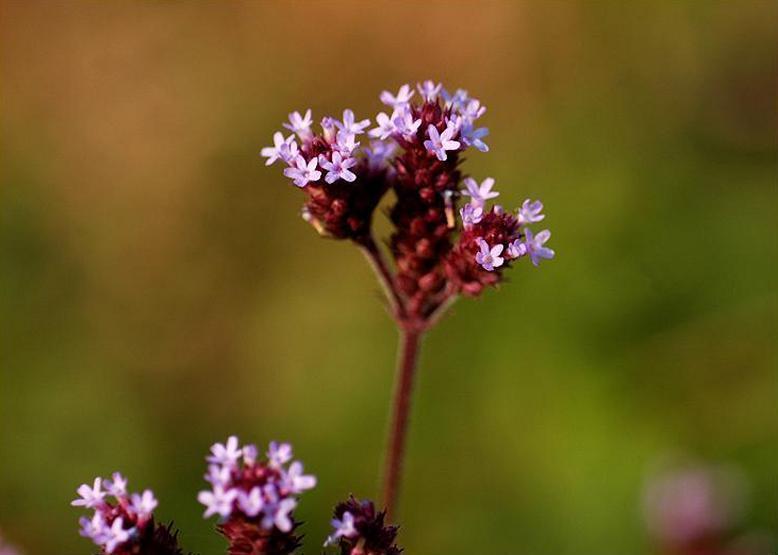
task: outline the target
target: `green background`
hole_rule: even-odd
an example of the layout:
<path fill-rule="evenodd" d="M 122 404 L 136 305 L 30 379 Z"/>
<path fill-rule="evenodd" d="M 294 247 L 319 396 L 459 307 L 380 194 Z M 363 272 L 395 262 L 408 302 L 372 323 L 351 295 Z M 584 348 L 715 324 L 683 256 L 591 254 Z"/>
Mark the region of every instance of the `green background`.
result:
<path fill-rule="evenodd" d="M 266 169 L 258 155 L 290 110 L 312 107 L 316 118 L 352 107 L 360 117 L 375 117 L 380 90 L 428 78 L 466 89 L 485 103 L 491 153 L 470 153 L 464 169 L 478 178 L 494 176 L 504 205 L 515 206 L 527 197 L 544 199 L 557 258 L 537 269 L 522 263 L 499 290 L 459 304 L 424 343 L 401 511 L 401 541 L 409 554 L 615 554 L 652 552 L 641 516 L 641 491 L 653 468 L 668 458 L 734 464 L 752 484 L 745 528 L 778 533 L 777 180 L 778 8 L 769 1 L 695 2 L 20 2 L 2 2 L 2 185 L 0 233 L 1 392 L 0 530 L 29 554 L 87 554 L 93 548 L 77 534 L 78 511 L 68 506 L 78 484 L 120 468 L 135 488 L 152 487 L 160 500 L 158 517 L 177 520 L 186 547 L 206 555 L 224 551 L 196 501 L 208 446 L 234 432 L 247 441 L 290 440 L 320 486 L 304 496 L 297 515 L 306 521 L 306 553 L 318 553 L 333 503 L 348 494 L 377 495 L 397 335 L 381 304 L 378 286 L 356 248 L 320 238 L 298 216 L 303 196 L 273 167 Z"/>

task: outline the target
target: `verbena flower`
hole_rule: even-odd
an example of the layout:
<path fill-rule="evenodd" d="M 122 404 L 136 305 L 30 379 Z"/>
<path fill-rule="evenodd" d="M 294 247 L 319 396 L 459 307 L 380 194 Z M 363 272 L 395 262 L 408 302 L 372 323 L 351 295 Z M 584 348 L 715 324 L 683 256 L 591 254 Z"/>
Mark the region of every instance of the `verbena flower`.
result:
<path fill-rule="evenodd" d="M 206 460 L 210 463 L 205 478 L 212 487 L 199 493 L 197 500 L 205 506 L 204 518 L 215 516 L 220 518 L 218 529 L 229 541 L 231 554 L 290 554 L 300 545 L 300 538 L 293 533 L 299 525 L 293 515 L 300 494 L 316 486 L 315 476 L 305 474 L 302 463 L 292 460 L 292 449 L 290 444 L 271 442 L 265 460 L 258 460 L 258 449 L 253 445 L 240 446 L 237 437 L 231 436 L 225 444 L 215 444 Z"/>
<path fill-rule="evenodd" d="M 94 509 L 93 516 L 80 518 L 80 535 L 90 539 L 106 554 L 127 555 L 143 554 L 156 555 L 181 555 L 182 551 L 177 544 L 177 532 L 173 531 L 172 526 L 155 525 L 153 511 L 157 508 L 158 503 L 152 491 L 147 489 L 140 493 L 127 494 L 127 480 L 117 471 L 110 479 L 96 478 L 92 485 L 84 484 L 77 489 L 79 497 L 72 502 L 73 506 Z"/>
<path fill-rule="evenodd" d="M 398 527 L 385 524 L 385 512 L 376 510 L 373 502 L 366 500 L 358 500 L 352 496 L 346 501 L 338 504 L 334 511 L 334 517 L 332 521 L 333 531 L 326 541 L 325 546 L 336 546 L 341 555 L 398 555 L 403 551 L 395 543 Z"/>

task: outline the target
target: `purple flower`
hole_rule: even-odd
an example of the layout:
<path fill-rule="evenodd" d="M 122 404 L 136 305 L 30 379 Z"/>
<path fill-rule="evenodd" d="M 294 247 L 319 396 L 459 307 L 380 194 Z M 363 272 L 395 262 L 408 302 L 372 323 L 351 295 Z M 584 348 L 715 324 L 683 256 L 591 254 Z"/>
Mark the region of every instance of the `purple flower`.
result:
<path fill-rule="evenodd" d="M 400 88 L 396 96 L 392 95 L 389 91 L 383 91 L 380 96 L 381 102 L 394 108 L 408 104 L 414 92 L 409 85 L 405 84 L 400 87 Z"/>
<path fill-rule="evenodd" d="M 477 242 L 479 246 L 480 250 L 475 257 L 476 262 L 482 266 L 486 271 L 494 271 L 494 269 L 503 265 L 504 260 L 500 255 L 505 247 L 501 243 L 490 248 L 487 242 L 481 238 L 476 238 Z"/>
<path fill-rule="evenodd" d="M 427 130 L 429 140 L 424 141 L 424 145 L 427 150 L 434 153 L 440 161 L 445 161 L 447 158 L 446 150 L 451 151 L 456 150 L 460 147 L 460 143 L 451 139 L 455 131 L 452 127 L 448 127 L 440 134 L 436 127 L 430 124 Z"/>
<path fill-rule="evenodd" d="M 467 103 L 462 111 L 462 115 L 467 119 L 473 121 L 481 117 L 486 111 L 486 107 L 480 105 L 480 101 L 476 99 L 470 99 Z"/>
<path fill-rule="evenodd" d="M 311 133 L 310 128 L 313 122 L 312 117 L 312 113 L 309 108 L 306 112 L 304 118 L 297 110 L 289 115 L 289 124 L 283 124 L 283 126 L 297 134 L 301 138 L 308 137 Z"/>
<path fill-rule="evenodd" d="M 352 538 L 358 535 L 358 531 L 355 526 L 354 516 L 350 512 L 346 511 L 343 514 L 341 519 L 334 518 L 331 522 L 332 526 L 335 528 L 334 532 L 328 537 L 324 545 L 326 547 L 335 543 L 340 537 Z"/>
<path fill-rule="evenodd" d="M 543 203 L 538 200 L 531 202 L 530 199 L 526 199 L 518 211 L 517 218 L 520 225 L 525 226 L 529 224 L 542 221 L 545 217 L 545 215 L 541 214 L 543 207 Z"/>
<path fill-rule="evenodd" d="M 206 460 L 211 463 L 220 464 L 231 467 L 236 465 L 242 454 L 242 451 L 239 447 L 239 442 L 237 436 L 230 436 L 225 445 L 220 443 L 215 443 L 211 448 L 212 455 L 208 456 Z"/>
<path fill-rule="evenodd" d="M 82 537 L 91 538 L 97 545 L 104 543 L 103 540 L 106 528 L 105 522 L 101 512 L 95 512 L 91 520 L 83 516 L 79 520 L 81 527 L 79 532 Z"/>
<path fill-rule="evenodd" d="M 318 181 L 321 177 L 321 172 L 316 170 L 318 159 L 314 157 L 308 163 L 303 156 L 298 155 L 294 161 L 295 167 L 284 168 L 284 175 L 292 179 L 297 187 L 304 187 L 310 182 Z"/>
<path fill-rule="evenodd" d="M 101 484 L 102 480 L 99 478 L 95 478 L 93 488 L 86 484 L 82 484 L 77 490 L 78 495 L 82 497 L 71 502 L 71 506 L 83 506 L 87 508 L 93 508 L 102 505 L 105 492 L 101 491 Z"/>
<path fill-rule="evenodd" d="M 263 528 L 270 529 L 273 525 L 283 532 L 289 532 L 292 528 L 292 521 L 289 514 L 296 508 L 297 504 L 296 500 L 292 498 L 286 498 L 265 508 L 265 515 L 262 522 Z"/>
<path fill-rule="evenodd" d="M 439 83 L 437 84 L 430 80 L 425 80 L 423 83 L 417 84 L 417 89 L 426 102 L 432 102 L 436 100 L 438 94 L 442 88 L 442 84 Z"/>
<path fill-rule="evenodd" d="M 105 534 L 105 551 L 110 554 L 121 544 L 129 540 L 130 536 L 130 530 L 126 530 L 123 528 L 124 524 L 122 517 L 118 517 L 113 522 L 110 528 L 106 528 L 104 532 Z"/>
<path fill-rule="evenodd" d="M 462 128 L 460 132 L 463 141 L 466 145 L 471 146 L 482 152 L 488 152 L 490 147 L 481 139 L 489 134 L 489 129 L 484 127 L 475 129 L 472 123 L 466 123 Z"/>
<path fill-rule="evenodd" d="M 249 493 L 240 490 L 237 495 L 237 501 L 240 508 L 248 517 L 252 518 L 257 516 L 262 512 L 264 505 L 264 501 L 261 490 L 258 486 L 254 486 Z"/>
<path fill-rule="evenodd" d="M 514 259 L 518 258 L 527 254 L 527 247 L 525 243 L 520 239 L 516 239 L 510 243 L 506 251 L 508 257 Z"/>
<path fill-rule="evenodd" d="M 299 494 L 306 490 L 314 488 L 316 484 L 316 478 L 312 475 L 303 475 L 303 464 L 295 460 L 290 466 L 286 474 L 284 484 L 292 494 Z"/>
<path fill-rule="evenodd" d="M 106 480 L 104 484 L 108 494 L 118 497 L 126 495 L 128 481 L 118 472 L 114 472 L 112 475 L 112 480 Z"/>
<path fill-rule="evenodd" d="M 410 110 L 406 108 L 402 110 L 398 109 L 393 116 L 393 123 L 396 131 L 403 135 L 405 137 L 410 137 L 415 135 L 422 122 L 421 118 L 414 120 L 413 115 Z"/>
<path fill-rule="evenodd" d="M 270 465 L 277 468 L 285 464 L 291 460 L 293 456 L 292 447 L 289 443 L 280 443 L 273 441 L 269 444 L 267 455 Z"/>
<path fill-rule="evenodd" d="M 371 130 L 367 133 L 372 137 L 376 137 L 384 141 L 396 131 L 393 117 L 388 116 L 386 113 L 381 112 L 376 117 L 376 122 L 379 126 Z"/>
<path fill-rule="evenodd" d="M 251 464 L 255 462 L 258 456 L 258 449 L 256 445 L 252 444 L 248 444 L 243 446 L 242 451 L 243 449 L 243 455 L 244 463 Z"/>
<path fill-rule="evenodd" d="M 483 207 L 469 203 L 460 209 L 460 213 L 463 224 L 465 228 L 468 228 L 475 224 L 479 223 L 483 217 Z"/>
<path fill-rule="evenodd" d="M 234 489 L 225 489 L 220 485 L 215 485 L 212 491 L 205 490 L 200 492 L 197 498 L 200 503 L 206 506 L 204 514 L 204 518 L 208 518 L 213 515 L 217 514 L 224 518 L 228 517 L 231 513 L 233 504 L 237 496 L 237 491 Z"/>
<path fill-rule="evenodd" d="M 337 134 L 337 140 L 334 149 L 348 156 L 358 147 L 360 143 L 355 141 L 356 134 L 341 130 Z"/>
<path fill-rule="evenodd" d="M 469 177 L 464 179 L 464 183 L 467 189 L 461 191 L 463 195 L 471 197 L 470 203 L 477 206 L 483 207 L 487 200 L 495 198 L 499 196 L 499 193 L 492 191 L 495 181 L 492 177 L 488 177 L 479 185 L 475 179 Z"/>
<path fill-rule="evenodd" d="M 321 168 L 328 170 L 324 180 L 330 184 L 340 179 L 350 182 L 356 181 L 356 175 L 348 169 L 357 164 L 354 158 L 344 158 L 339 151 L 332 152 L 332 161 L 328 161 L 325 157 L 321 157 Z"/>
<path fill-rule="evenodd" d="M 392 142 L 379 141 L 372 141 L 369 148 L 365 148 L 364 151 L 367 157 L 368 164 L 371 169 L 379 169 L 385 166 L 386 162 L 394 153 L 397 147 L 397 143 Z"/>
<path fill-rule="evenodd" d="M 131 497 L 131 502 L 130 507 L 140 520 L 145 520 L 149 518 L 156 507 L 157 507 L 158 503 L 152 491 L 147 489 L 141 494 L 133 494 Z"/>
<path fill-rule="evenodd" d="M 466 104 L 468 100 L 468 92 L 463 89 L 457 89 L 453 95 L 448 93 L 444 88 L 441 93 L 444 99 L 445 107 L 449 107 L 453 108 L 458 109 Z"/>
<path fill-rule="evenodd" d="M 208 472 L 205 476 L 205 480 L 214 485 L 221 485 L 223 486 L 227 484 L 231 478 L 231 469 L 229 466 L 213 465 L 214 464 L 208 466 Z"/>
<path fill-rule="evenodd" d="M 353 111 L 347 108 L 343 113 L 343 122 L 335 121 L 335 125 L 340 129 L 348 133 L 357 134 L 363 133 L 366 127 L 370 125 L 370 119 L 365 119 L 355 123 L 355 117 Z"/>
<path fill-rule="evenodd" d="M 544 230 L 533 236 L 531 230 L 527 229 L 525 230 L 526 236 L 525 242 L 527 251 L 534 266 L 538 266 L 541 259 L 552 259 L 555 254 L 553 250 L 543 246 L 548 240 L 551 234 L 549 230 Z"/>
<path fill-rule="evenodd" d="M 280 159 L 287 163 L 297 155 L 297 144 L 292 135 L 285 140 L 281 132 L 276 132 L 273 137 L 274 139 L 274 146 L 261 148 L 261 156 L 266 157 L 266 165 L 270 165 Z"/>

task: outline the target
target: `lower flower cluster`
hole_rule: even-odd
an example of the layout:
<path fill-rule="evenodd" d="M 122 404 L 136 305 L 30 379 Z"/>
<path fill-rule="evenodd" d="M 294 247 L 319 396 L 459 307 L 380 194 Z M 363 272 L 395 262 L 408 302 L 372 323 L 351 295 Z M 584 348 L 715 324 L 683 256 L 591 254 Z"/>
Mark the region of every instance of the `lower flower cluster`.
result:
<path fill-rule="evenodd" d="M 395 526 L 385 524 L 385 512 L 376 510 L 373 502 L 366 500 L 358 500 L 352 496 L 345 502 L 338 504 L 335 509 L 332 524 L 335 530 L 325 543 L 325 547 L 329 545 L 335 545 L 339 548 L 341 555 L 398 555 L 403 551 L 394 543 L 399 529 Z"/>
<path fill-rule="evenodd" d="M 182 551 L 177 544 L 177 532 L 173 531 L 172 526 L 155 525 L 153 513 L 158 503 L 150 489 L 140 493 L 127 494 L 127 480 L 117 472 L 108 481 L 97 477 L 92 485 L 82 484 L 77 491 L 79 498 L 70 503 L 74 506 L 95 509 L 91 518 L 84 517 L 80 519 L 81 535 L 90 539 L 106 554 L 127 555 L 133 554 L 156 555 L 180 555 Z"/>
<path fill-rule="evenodd" d="M 291 553 L 299 544 L 299 538 L 293 533 L 299 525 L 292 514 L 297 505 L 297 497 L 303 492 L 314 487 L 316 483 L 315 477 L 304 474 L 302 464 L 298 461 L 292 461 L 293 453 L 290 444 L 271 442 L 265 459 L 259 459 L 257 446 L 251 444 L 240 446 L 237 437 L 231 436 L 225 444 L 218 443 L 212 446 L 211 453 L 207 458 L 209 465 L 205 478 L 213 488 L 199 493 L 198 499 L 206 508 L 204 517 L 218 515 L 221 519 L 218 529 L 230 541 L 230 553 Z"/>

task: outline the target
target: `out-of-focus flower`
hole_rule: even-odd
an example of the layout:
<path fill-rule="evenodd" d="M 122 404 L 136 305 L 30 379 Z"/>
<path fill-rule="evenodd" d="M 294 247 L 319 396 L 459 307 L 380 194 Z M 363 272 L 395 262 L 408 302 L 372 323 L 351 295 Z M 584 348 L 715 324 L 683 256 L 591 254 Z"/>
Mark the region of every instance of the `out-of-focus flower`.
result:
<path fill-rule="evenodd" d="M 347 501 L 340 503 L 335 507 L 334 516 L 331 522 L 334 529 L 332 533 L 325 542 L 324 546 L 337 545 L 341 553 L 345 555 L 399 555 L 403 551 L 395 544 L 398 528 L 394 526 L 385 524 L 385 513 L 376 511 L 374 504 L 368 500 L 360 500 L 350 497 Z"/>
<path fill-rule="evenodd" d="M 549 230 L 540 231 L 535 237 L 530 229 L 525 229 L 526 239 L 526 248 L 533 265 L 538 266 L 542 259 L 551 259 L 555 256 L 555 252 L 551 249 L 544 246 L 544 245 L 550 238 L 551 234 Z"/>
<path fill-rule="evenodd" d="M 380 96 L 381 102 L 394 108 L 408 104 L 413 96 L 414 92 L 409 85 L 405 84 L 400 87 L 400 88 L 396 96 L 391 94 L 389 91 L 383 91 Z"/>
<path fill-rule="evenodd" d="M 469 177 L 464 179 L 464 182 L 466 189 L 462 191 L 462 194 L 471 198 L 471 204 L 484 208 L 483 207 L 488 200 L 498 197 L 500 193 L 492 190 L 495 180 L 490 177 L 485 178 L 479 186 L 478 182 L 474 179 Z"/>
<path fill-rule="evenodd" d="M 303 117 L 297 110 L 289 115 L 289 123 L 282 124 L 284 127 L 294 132 L 301 138 L 305 138 L 309 136 L 311 132 L 310 128 L 313 122 L 312 117 L 312 113 L 310 109 L 308 109 Z"/>
<path fill-rule="evenodd" d="M 543 207 L 543 203 L 539 200 L 532 202 L 528 199 L 526 199 L 518 211 L 517 217 L 520 225 L 525 226 L 532 223 L 536 223 L 541 221 L 546 217 L 542 213 Z"/>

